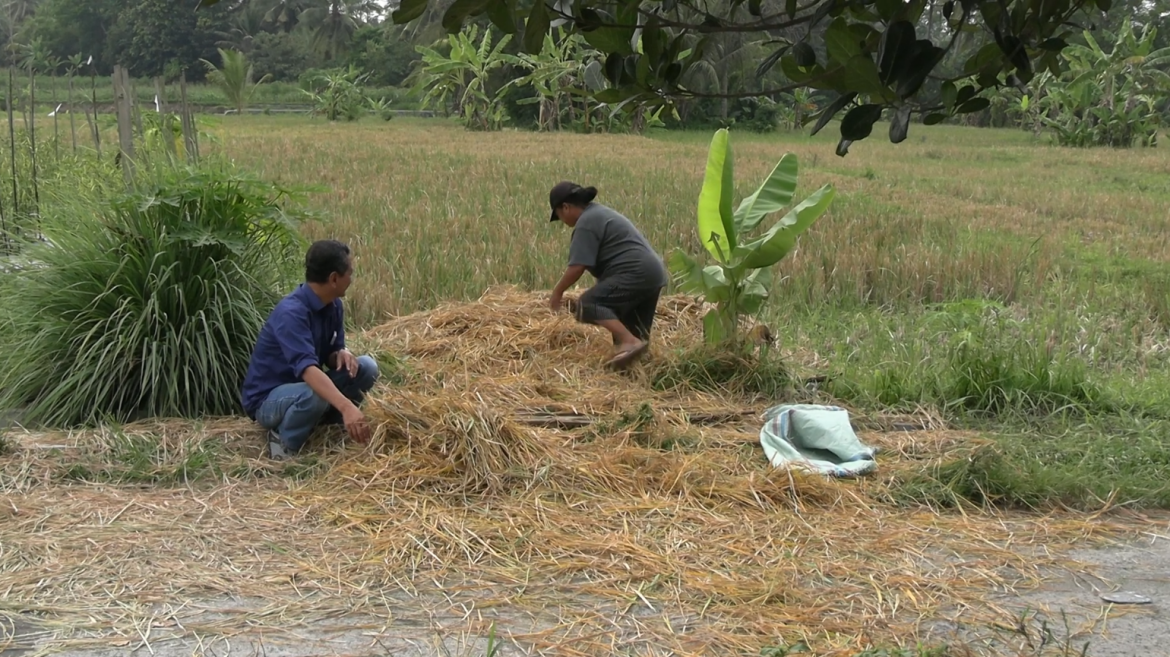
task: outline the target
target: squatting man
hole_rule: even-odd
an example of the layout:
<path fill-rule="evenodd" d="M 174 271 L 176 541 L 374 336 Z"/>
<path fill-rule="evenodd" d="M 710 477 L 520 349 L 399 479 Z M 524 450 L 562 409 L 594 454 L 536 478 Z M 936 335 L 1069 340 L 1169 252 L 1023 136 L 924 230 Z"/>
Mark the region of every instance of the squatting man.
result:
<path fill-rule="evenodd" d="M 305 281 L 280 301 L 267 319 L 258 337 L 242 387 L 241 401 L 247 415 L 269 431 L 269 453 L 273 459 L 282 459 L 301 450 L 315 427 L 320 424 L 343 424 L 349 436 L 361 443 L 368 442 L 371 434 L 368 420 L 358 406 L 379 378 L 377 362 L 369 356 L 355 356 L 346 348 L 342 300 L 353 279 L 352 255 L 347 245 L 335 240 L 321 240 L 310 245 L 305 258 Z"/>

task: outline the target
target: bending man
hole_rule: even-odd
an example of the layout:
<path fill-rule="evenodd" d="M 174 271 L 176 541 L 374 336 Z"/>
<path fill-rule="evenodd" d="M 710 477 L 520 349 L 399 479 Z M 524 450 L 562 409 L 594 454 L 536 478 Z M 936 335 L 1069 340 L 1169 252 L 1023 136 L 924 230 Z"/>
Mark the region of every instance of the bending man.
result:
<path fill-rule="evenodd" d="M 578 321 L 599 325 L 611 332 L 617 353 L 607 365 L 611 367 L 624 367 L 642 355 L 648 348 L 651 329 L 661 291 L 668 283 L 668 274 L 661 259 L 645 238 L 628 218 L 610 208 L 595 202 L 597 191 L 594 187 L 583 188 L 571 182 L 561 182 L 550 191 L 551 221 L 559 220 L 573 229 L 569 251 L 568 267 L 551 295 L 550 306 L 555 312 L 560 308 L 564 292 L 588 270 L 598 282 L 580 297 L 573 310 Z"/>

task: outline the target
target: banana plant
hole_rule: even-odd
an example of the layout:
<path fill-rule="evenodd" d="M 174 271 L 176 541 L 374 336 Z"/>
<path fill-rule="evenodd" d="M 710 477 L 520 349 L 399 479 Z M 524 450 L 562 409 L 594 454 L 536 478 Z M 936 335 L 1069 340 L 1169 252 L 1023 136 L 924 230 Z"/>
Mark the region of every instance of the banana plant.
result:
<path fill-rule="evenodd" d="M 786 153 L 755 192 L 743 199 L 733 212 L 733 160 L 728 129 L 723 128 L 715 133 L 710 144 L 703 186 L 698 200 L 697 219 L 700 240 L 715 263 L 705 266 L 681 250 L 674 251 L 669 260 L 670 271 L 683 292 L 702 293 L 707 302 L 716 304 L 703 318 L 705 340 L 709 343 L 738 342 L 738 325 L 742 315 L 757 315 L 769 296 L 768 270 L 791 252 L 797 240 L 828 208 L 835 196 L 834 186 L 826 184 L 796 206 L 764 233 L 753 239 L 748 236 L 768 216 L 788 206 L 796 192 L 798 165 L 796 154 Z"/>

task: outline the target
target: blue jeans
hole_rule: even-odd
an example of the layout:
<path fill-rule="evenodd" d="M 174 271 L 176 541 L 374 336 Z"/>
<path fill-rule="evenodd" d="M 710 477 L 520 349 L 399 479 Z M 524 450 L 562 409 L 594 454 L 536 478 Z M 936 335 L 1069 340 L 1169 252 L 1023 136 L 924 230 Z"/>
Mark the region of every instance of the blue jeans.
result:
<path fill-rule="evenodd" d="M 265 428 L 276 431 L 284 448 L 291 452 L 299 451 L 315 428 L 330 411 L 336 416 L 333 421 L 340 421 L 340 414 L 326 400 L 313 391 L 306 382 L 298 382 L 279 386 L 271 391 L 256 413 L 256 421 Z M 368 356 L 357 357 L 359 368 L 357 375 L 351 378 L 346 370 L 334 370 L 326 373 L 343 396 L 359 405 L 376 382 L 379 375 L 378 365 L 374 359 Z"/>

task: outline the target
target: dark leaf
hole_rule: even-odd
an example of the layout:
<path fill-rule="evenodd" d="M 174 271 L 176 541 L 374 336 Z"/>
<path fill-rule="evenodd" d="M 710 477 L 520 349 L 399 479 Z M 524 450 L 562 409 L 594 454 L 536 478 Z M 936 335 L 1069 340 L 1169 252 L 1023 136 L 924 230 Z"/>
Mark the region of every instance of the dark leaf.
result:
<path fill-rule="evenodd" d="M 1002 53 L 998 45 L 994 43 L 987 43 L 978 51 L 965 62 L 963 70 L 965 75 L 974 75 L 990 65 L 998 63 L 1002 61 Z"/>
<path fill-rule="evenodd" d="M 633 58 L 636 58 L 635 78 L 638 85 L 642 87 L 646 87 L 651 79 L 651 68 L 649 58 L 644 55 L 634 55 Z"/>
<path fill-rule="evenodd" d="M 619 53 L 610 53 L 605 60 L 605 76 L 612 86 L 616 87 L 622 84 L 624 61 L 624 56 Z"/>
<path fill-rule="evenodd" d="M 600 12 L 590 7 L 575 5 L 579 9 L 576 23 L 582 32 L 590 32 L 599 28 L 605 20 Z"/>
<path fill-rule="evenodd" d="M 985 0 L 979 3 L 978 8 L 984 20 L 985 25 L 993 30 L 993 32 L 997 32 L 999 28 L 1002 11 L 1001 4 L 992 0 Z"/>
<path fill-rule="evenodd" d="M 880 17 L 885 21 L 890 21 L 894 19 L 898 12 L 903 6 L 902 0 L 876 0 L 874 4 Z"/>
<path fill-rule="evenodd" d="M 213 6 L 213 5 L 218 4 L 219 0 L 200 0 L 196 8 L 196 9 Z"/>
<path fill-rule="evenodd" d="M 926 0 L 910 0 L 901 7 L 900 11 L 895 14 L 895 19 L 908 21 L 913 24 L 918 24 L 926 8 Z"/>
<path fill-rule="evenodd" d="M 1112 5 L 1111 0 L 1096 0 L 1096 5 L 1098 9 L 1102 12 L 1107 12 L 1111 9 Z"/>
<path fill-rule="evenodd" d="M 428 0 L 401 0 L 400 7 L 391 14 L 392 21 L 396 24 L 406 24 L 422 16 L 426 9 L 428 4 Z"/>
<path fill-rule="evenodd" d="M 441 22 L 444 29 L 451 33 L 459 32 L 462 28 L 465 20 L 468 16 L 482 11 L 485 3 L 484 0 L 455 0 L 443 15 Z"/>
<path fill-rule="evenodd" d="M 957 89 L 955 84 L 950 81 L 946 81 L 941 86 L 940 91 L 943 102 L 948 110 L 953 109 L 953 108 L 957 101 Z"/>
<path fill-rule="evenodd" d="M 790 19 L 794 19 L 796 15 L 798 4 L 797 0 L 786 0 L 786 12 Z"/>
<path fill-rule="evenodd" d="M 616 23 L 623 26 L 632 26 L 638 23 L 640 0 L 622 0 L 617 12 L 617 18 Z"/>
<path fill-rule="evenodd" d="M 881 82 L 877 66 L 868 55 L 858 54 L 848 61 L 845 68 L 844 81 L 848 88 L 859 92 L 884 97 L 888 92 L 888 88 Z"/>
<path fill-rule="evenodd" d="M 857 92 L 849 92 L 838 97 L 824 110 L 821 113 L 810 134 L 815 135 L 839 112 L 857 96 Z"/>
<path fill-rule="evenodd" d="M 960 105 L 956 108 L 955 113 L 962 114 L 977 112 L 987 108 L 990 106 L 990 102 L 987 98 L 977 97 L 979 98 L 974 98 Z"/>
<path fill-rule="evenodd" d="M 769 72 L 786 52 L 792 47 L 786 44 L 780 47 L 768 55 L 759 65 L 756 70 L 755 74 L 757 78 L 761 78 Z"/>
<path fill-rule="evenodd" d="M 924 125 L 934 125 L 940 123 L 946 119 L 947 115 L 943 113 L 933 113 L 924 117 L 923 121 Z"/>
<path fill-rule="evenodd" d="M 1006 35 L 1001 38 L 999 45 L 1004 53 L 1016 68 L 1017 72 L 1030 74 L 1031 70 L 1031 63 L 1023 43 L 1019 38 L 1011 35 Z"/>
<path fill-rule="evenodd" d="M 842 64 L 849 62 L 853 57 L 861 53 L 861 49 L 850 30 L 844 18 L 835 18 L 825 32 L 824 37 L 827 53 L 830 59 Z"/>
<path fill-rule="evenodd" d="M 762 16 L 761 7 L 762 0 L 748 0 L 748 10 L 751 15 L 758 17 Z"/>
<path fill-rule="evenodd" d="M 799 84 L 807 82 L 816 74 L 816 70 L 806 72 L 801 70 L 801 68 L 797 63 L 794 55 L 780 57 L 780 66 L 782 71 L 787 78 L 793 82 Z"/>
<path fill-rule="evenodd" d="M 944 49 L 935 46 L 927 40 L 919 40 L 916 44 L 920 44 L 917 54 L 912 58 L 905 74 L 899 77 L 896 90 L 897 95 L 903 99 L 913 96 L 919 89 L 945 53 Z"/>
<path fill-rule="evenodd" d="M 487 12 L 491 22 L 501 30 L 507 34 L 515 34 L 517 30 L 515 15 L 515 0 L 491 0 L 487 7 Z"/>
<path fill-rule="evenodd" d="M 810 22 L 811 25 L 815 25 L 834 10 L 838 0 L 823 0 L 817 7 Z"/>
<path fill-rule="evenodd" d="M 684 69 L 682 63 L 674 62 L 667 66 L 663 76 L 667 83 L 671 85 L 676 85 L 682 74 Z"/>
<path fill-rule="evenodd" d="M 536 0 L 530 12 L 523 35 L 523 47 L 526 52 L 535 54 L 542 50 L 544 39 L 550 27 L 550 21 L 545 0 Z M 599 30 L 590 34 L 598 34 Z"/>
<path fill-rule="evenodd" d="M 954 7 L 954 0 L 947 0 L 943 6 L 942 13 L 943 19 L 949 21 L 953 13 Z"/>
<path fill-rule="evenodd" d="M 660 21 L 657 15 L 651 15 L 642 30 L 641 37 L 643 56 L 648 58 L 648 66 L 656 71 L 661 61 L 666 43 L 666 36 L 660 27 Z"/>
<path fill-rule="evenodd" d="M 869 10 L 867 6 L 851 3 L 848 7 L 850 14 L 857 20 L 875 24 L 880 23 L 882 19 L 874 12 Z"/>
<path fill-rule="evenodd" d="M 848 154 L 848 150 L 853 140 L 841 139 L 838 144 L 836 148 L 836 154 L 840 157 L 844 157 Z"/>
<path fill-rule="evenodd" d="M 640 94 L 639 88 L 631 86 L 624 86 L 620 88 L 611 88 L 600 91 L 593 95 L 594 99 L 600 102 L 608 104 L 618 104 L 626 102 Z"/>
<path fill-rule="evenodd" d="M 804 41 L 800 41 L 792 46 L 793 57 L 797 65 L 806 68 L 816 64 L 816 54 L 811 45 Z"/>
<path fill-rule="evenodd" d="M 601 52 L 628 55 L 634 53 L 631 43 L 633 32 L 633 28 L 611 27 L 602 27 L 588 32 L 583 32 L 583 36 L 586 42 Z"/>
<path fill-rule="evenodd" d="M 889 133 L 889 138 L 890 142 L 896 144 L 906 140 L 911 113 L 911 106 L 905 105 L 896 110 L 891 118 Z"/>
<path fill-rule="evenodd" d="M 878 44 L 882 35 L 871 26 L 863 23 L 850 23 L 849 29 L 853 36 L 854 40 L 859 46 L 863 52 L 869 47 L 871 49 Z"/>
<path fill-rule="evenodd" d="M 1059 52 L 1068 46 L 1068 43 L 1062 38 L 1058 37 L 1054 37 L 1045 40 L 1038 45 L 1040 49 L 1053 52 Z"/>
<path fill-rule="evenodd" d="M 865 139 L 872 133 L 874 123 L 880 119 L 883 107 L 877 104 L 863 104 L 852 109 L 845 115 L 841 122 L 840 131 L 842 139 L 853 142 Z"/>
<path fill-rule="evenodd" d="M 662 64 L 669 64 L 677 61 L 682 51 L 685 44 L 684 38 L 684 34 L 680 33 L 672 40 L 669 46 L 665 49 Z"/>
<path fill-rule="evenodd" d="M 975 96 L 976 90 L 974 86 L 968 85 L 958 89 L 953 104 L 963 104 Z"/>
<path fill-rule="evenodd" d="M 984 88 L 988 88 L 995 87 L 999 85 L 998 71 L 983 71 L 976 78 L 977 83 Z"/>
<path fill-rule="evenodd" d="M 895 73 L 905 70 L 908 66 L 915 50 L 916 38 L 914 25 L 906 21 L 899 21 L 889 25 L 882 35 L 879 45 L 879 63 L 880 79 L 883 84 L 888 84 L 896 80 Z"/>

